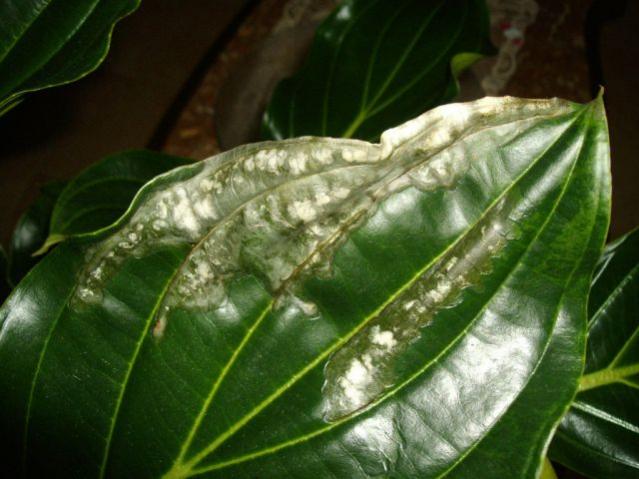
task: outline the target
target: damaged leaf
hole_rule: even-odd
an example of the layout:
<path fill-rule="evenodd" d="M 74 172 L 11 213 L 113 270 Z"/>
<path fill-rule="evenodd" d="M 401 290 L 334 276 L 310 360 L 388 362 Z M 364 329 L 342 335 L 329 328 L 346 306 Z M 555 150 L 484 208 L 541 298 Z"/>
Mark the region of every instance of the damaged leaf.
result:
<path fill-rule="evenodd" d="M 24 279 L 0 311 L 0 421 L 12 444 L 2 449 L 3 460 L 34 477 L 72 472 L 81 477 L 208 477 L 212 478 L 343 477 L 537 477 L 549 438 L 572 399 L 580 376 L 586 319 L 583 304 L 607 229 L 610 197 L 607 133 L 601 98 L 586 106 L 563 101 L 486 98 L 473 103 L 445 105 L 384 133 L 379 144 L 343 139 L 309 138 L 247 145 L 158 177 L 143 188 L 124 217 L 104 232 L 61 244 Z"/>

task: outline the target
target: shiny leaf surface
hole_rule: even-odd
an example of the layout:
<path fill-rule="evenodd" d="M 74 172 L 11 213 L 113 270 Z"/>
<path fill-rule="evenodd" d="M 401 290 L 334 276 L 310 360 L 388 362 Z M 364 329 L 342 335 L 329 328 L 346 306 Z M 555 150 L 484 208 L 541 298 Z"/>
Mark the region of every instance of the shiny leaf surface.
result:
<path fill-rule="evenodd" d="M 117 21 L 137 8 L 140 0 L 0 0 L 0 114 L 6 112 L 19 101 L 24 93 L 67 83 L 78 79 L 95 69 L 103 60 L 108 50 L 112 29 Z"/>
<path fill-rule="evenodd" d="M 62 243 L 26 277 L 0 310 L 0 410 L 3 432 L 13 443 L 2 449 L 4 463 L 21 462 L 29 476 L 72 474 L 80 477 L 345 478 L 394 477 L 536 477 L 542 468 L 546 443 L 576 392 L 585 346 L 586 300 L 595 259 L 599 257 L 609 217 L 608 139 L 601 100 L 584 106 L 561 101 L 487 98 L 473 103 L 445 105 L 382 135 L 381 143 L 315 138 L 247 145 L 162 176 L 145 185 L 124 218 L 98 236 Z"/>
<path fill-rule="evenodd" d="M 94 232 L 115 222 L 127 209 L 136 194 L 144 184 L 158 175 L 175 168 L 193 162 L 187 159 L 139 149 L 138 151 L 126 151 L 112 155 L 89 167 L 68 184 L 57 201 L 52 214 L 49 232 L 43 250 L 69 237 Z"/>
<path fill-rule="evenodd" d="M 55 182 L 43 186 L 38 197 L 22 216 L 18 222 L 12 236 L 8 257 L 8 280 L 14 287 L 40 259 L 33 254 L 41 247 L 47 236 L 52 213 L 55 203 L 65 186 L 65 182 Z"/>
<path fill-rule="evenodd" d="M 550 450 L 553 459 L 589 477 L 596 478 L 635 478 L 639 476 L 639 229 L 606 247 L 600 262 L 592 289 L 589 306 L 590 313 L 587 358 L 584 375 L 580 383 L 580 391 L 573 405 L 557 431 Z"/>
<path fill-rule="evenodd" d="M 376 0 L 345 0 L 318 29 L 309 57 L 298 75 L 280 83 L 274 93 L 263 120 L 263 138 L 279 139 L 310 135 L 355 138 L 376 141 L 384 130 L 407 120 L 431 108 L 452 101 L 458 90 L 456 75 L 482 56 L 490 53 L 488 16 L 484 0 L 401 0 L 392 2 Z"/>

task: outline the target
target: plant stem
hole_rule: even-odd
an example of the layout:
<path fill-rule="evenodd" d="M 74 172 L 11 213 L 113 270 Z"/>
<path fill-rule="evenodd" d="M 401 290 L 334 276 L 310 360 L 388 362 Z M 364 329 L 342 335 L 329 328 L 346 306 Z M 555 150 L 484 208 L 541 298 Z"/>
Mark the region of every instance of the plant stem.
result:
<path fill-rule="evenodd" d="M 633 364 L 628 366 L 617 368 L 608 368 L 601 370 L 582 376 L 579 386 L 579 390 L 580 392 L 621 381 L 628 377 L 639 374 L 639 364 Z"/>

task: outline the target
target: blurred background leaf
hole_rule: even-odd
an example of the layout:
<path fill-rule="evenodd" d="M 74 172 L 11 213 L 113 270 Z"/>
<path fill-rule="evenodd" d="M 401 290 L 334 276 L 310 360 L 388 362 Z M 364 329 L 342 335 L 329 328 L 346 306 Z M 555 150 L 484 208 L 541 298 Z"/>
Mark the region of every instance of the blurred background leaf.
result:
<path fill-rule="evenodd" d="M 52 212 L 56 201 L 66 185 L 66 182 L 52 182 L 42 187 L 39 196 L 20 218 L 14 231 L 11 240 L 8 258 L 8 279 L 11 286 L 15 286 L 40 259 L 33 255 L 42 245 L 47 236 Z"/>
<path fill-rule="evenodd" d="M 590 315 L 587 357 L 584 375 L 581 380 L 580 390 L 572 407 L 559 426 L 550 449 L 551 458 L 588 477 L 598 479 L 639 477 L 639 229 L 606 247 L 592 286 L 589 307 Z"/>
<path fill-rule="evenodd" d="M 116 22 L 136 9 L 141 0 L 1 0 L 0 5 L 0 99 L 0 115 L 4 114 L 18 103 L 24 93 L 67 83 L 79 79 L 96 68 L 104 59 L 108 51 L 112 30 Z"/>
<path fill-rule="evenodd" d="M 192 160 L 145 150 L 133 150 L 111 155 L 86 169 L 70 182 L 52 182 L 41 188 L 41 193 L 20 218 L 12 236 L 9 250 L 5 258 L 7 273 L 2 275 L 7 279 L 9 287 L 14 287 L 52 246 L 69 237 L 92 232 L 110 225 L 124 213 L 139 189 L 149 180 L 169 170 L 192 162 Z"/>
<path fill-rule="evenodd" d="M 401 123 L 434 107 L 451 101 L 458 92 L 457 74 L 482 56 L 492 53 L 493 49 L 489 42 L 489 23 L 487 9 L 483 0 L 403 0 L 392 2 L 376 0 L 345 0 L 319 27 L 307 61 L 297 75 L 279 83 L 263 118 L 263 136 L 269 140 L 309 135 L 356 138 L 375 142 L 385 129 Z"/>
<path fill-rule="evenodd" d="M 53 245 L 69 237 L 89 233 L 110 225 L 124 213 L 140 188 L 149 180 L 169 170 L 192 162 L 192 160 L 146 150 L 134 150 L 113 154 L 86 169 L 68 184 L 58 199 L 52 212 L 49 233 L 40 252 L 44 252 Z"/>

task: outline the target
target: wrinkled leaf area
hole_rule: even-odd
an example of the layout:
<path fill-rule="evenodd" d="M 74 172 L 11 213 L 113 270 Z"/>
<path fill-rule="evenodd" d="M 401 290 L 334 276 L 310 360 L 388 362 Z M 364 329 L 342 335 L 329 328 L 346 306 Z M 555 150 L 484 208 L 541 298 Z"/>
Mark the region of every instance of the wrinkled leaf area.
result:
<path fill-rule="evenodd" d="M 68 469 L 109 476 L 164 475 L 168 477 L 368 477 L 385 474 L 409 477 L 494 477 L 515 473 L 517 477 L 535 477 L 550 434 L 572 398 L 581 369 L 584 339 L 586 296 L 594 258 L 598 256 L 607 225 L 608 195 L 605 128 L 597 104 L 518 122 L 495 127 L 489 135 L 473 129 L 462 139 L 469 166 L 453 185 L 426 188 L 407 185 L 371 206 L 372 213 L 342 240 L 335 252 L 322 260 L 330 265 L 306 275 L 298 266 L 296 283 L 271 287 L 251 241 L 260 241 L 262 258 L 285 239 L 248 234 L 237 267 L 226 282 L 226 298 L 215 308 L 173 305 L 162 317 L 162 300 L 197 242 L 159 240 L 151 250 L 128 256 L 104 283 L 98 303 L 74 304 L 76 279 L 83 276 L 88 247 L 74 241 L 57 249 L 22 284 L 1 312 L 0 360 L 10 351 L 22 353 L 9 363 L 9 391 L 2 402 L 31 471 Z M 424 149 L 399 147 L 390 160 L 419 166 Z M 197 174 L 199 165 L 162 177 L 148 190 Z M 379 184 L 393 183 L 384 176 Z"/>

